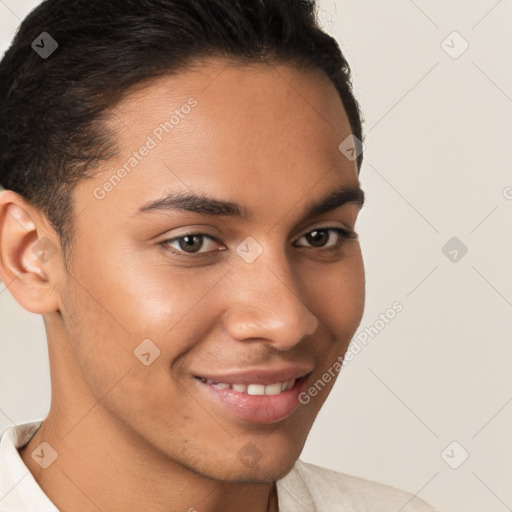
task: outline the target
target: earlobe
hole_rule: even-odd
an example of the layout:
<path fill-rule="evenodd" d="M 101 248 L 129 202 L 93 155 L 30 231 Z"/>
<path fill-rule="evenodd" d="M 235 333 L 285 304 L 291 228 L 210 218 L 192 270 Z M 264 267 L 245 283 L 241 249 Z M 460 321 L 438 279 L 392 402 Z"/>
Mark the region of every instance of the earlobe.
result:
<path fill-rule="evenodd" d="M 9 190 L 0 192 L 0 278 L 8 288 L 15 299 L 25 310 L 38 314 L 45 314 L 58 310 L 58 303 L 53 276 L 58 275 L 51 270 L 58 264 L 59 252 L 54 242 L 51 241 L 52 234 L 41 220 L 41 215 L 17 193 Z"/>

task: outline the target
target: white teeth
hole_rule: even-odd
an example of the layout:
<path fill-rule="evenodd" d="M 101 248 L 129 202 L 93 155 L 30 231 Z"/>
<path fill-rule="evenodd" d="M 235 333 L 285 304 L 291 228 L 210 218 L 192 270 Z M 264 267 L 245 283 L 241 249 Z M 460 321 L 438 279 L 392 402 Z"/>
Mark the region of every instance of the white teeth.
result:
<path fill-rule="evenodd" d="M 287 385 L 286 389 L 288 390 L 292 388 L 294 385 L 296 381 L 296 379 L 292 379 L 290 380 L 286 383 Z"/>
<path fill-rule="evenodd" d="M 259 384 L 249 384 L 248 388 L 247 389 L 247 393 L 250 395 L 264 395 L 265 393 L 265 385 Z"/>
<path fill-rule="evenodd" d="M 276 395 L 282 392 L 284 392 L 290 389 L 295 385 L 296 379 L 291 379 L 284 382 L 278 382 L 267 385 L 261 384 L 248 384 L 250 385 L 240 384 L 217 383 L 203 378 L 202 380 L 218 389 L 233 389 L 233 391 L 240 393 L 246 393 L 250 395 Z"/>
<path fill-rule="evenodd" d="M 281 383 L 274 383 L 276 384 L 272 384 L 265 386 L 265 392 L 264 390 L 265 395 L 275 395 L 281 393 Z"/>

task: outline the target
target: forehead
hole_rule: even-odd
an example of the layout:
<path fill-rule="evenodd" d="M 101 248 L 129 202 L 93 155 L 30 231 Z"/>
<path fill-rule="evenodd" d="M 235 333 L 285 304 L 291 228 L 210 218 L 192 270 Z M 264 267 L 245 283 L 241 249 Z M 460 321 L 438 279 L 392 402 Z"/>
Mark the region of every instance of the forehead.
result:
<path fill-rule="evenodd" d="M 286 64 L 261 64 L 241 65 L 221 60 L 211 60 L 171 76 L 160 77 L 127 96 L 113 111 L 111 126 L 116 134 L 120 154 L 103 165 L 100 173 L 87 185 L 89 197 L 98 186 L 107 191 L 100 207 L 112 205 L 128 214 L 135 212 L 141 204 L 164 195 L 167 191 L 180 189 L 187 192 L 206 192 L 247 205 L 267 201 L 290 206 L 306 195 L 309 201 L 319 186 L 317 196 L 339 184 L 358 184 L 356 163 L 347 159 L 337 147 L 350 133 L 349 122 L 335 87 L 321 71 L 300 69 Z"/>
<path fill-rule="evenodd" d="M 115 113 L 125 115 L 136 114 L 143 110 L 148 112 L 154 109 L 176 107 L 168 103 L 182 101 L 191 96 L 200 97 L 203 103 L 211 110 L 216 106 L 223 111 L 228 107 L 242 109 L 258 109 L 262 103 L 280 103 L 283 107 L 296 106 L 298 111 L 304 111 L 307 107 L 325 122 L 329 123 L 333 115 L 332 108 L 336 109 L 335 116 L 345 117 L 341 101 L 333 83 L 321 69 L 298 67 L 292 63 L 246 63 L 220 58 L 197 60 L 185 68 L 171 75 L 166 75 L 146 81 L 136 87 L 134 91 L 128 93 L 115 109 Z M 261 117 L 265 111 L 259 111 Z"/>

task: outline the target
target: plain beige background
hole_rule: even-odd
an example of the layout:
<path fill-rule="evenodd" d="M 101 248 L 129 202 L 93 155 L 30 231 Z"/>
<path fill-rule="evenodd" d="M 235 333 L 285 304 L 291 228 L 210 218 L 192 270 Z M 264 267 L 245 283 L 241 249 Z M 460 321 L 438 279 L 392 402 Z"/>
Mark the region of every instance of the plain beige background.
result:
<path fill-rule="evenodd" d="M 326 0 L 320 3 L 322 24 L 337 38 L 353 69 L 356 94 L 365 110 L 366 156 L 360 179 L 368 197 L 358 225 L 367 271 L 367 307 L 356 340 L 368 335 L 367 345 L 353 346 L 354 358 L 347 365 L 312 430 L 302 457 L 306 461 L 406 489 L 429 501 L 442 512 L 500 512 L 512 509 L 512 387 L 510 365 L 512 358 L 512 138 L 512 30 L 512 1 L 416 0 Z M 44 418 L 49 408 L 49 379 L 46 344 L 42 319 L 23 311 L 0 282 L 0 432 L 13 425 Z M 0 0 L 0 53 L 4 52 L 21 20 L 39 1 Z M 404 309 L 385 325 L 379 317 L 398 301 Z"/>

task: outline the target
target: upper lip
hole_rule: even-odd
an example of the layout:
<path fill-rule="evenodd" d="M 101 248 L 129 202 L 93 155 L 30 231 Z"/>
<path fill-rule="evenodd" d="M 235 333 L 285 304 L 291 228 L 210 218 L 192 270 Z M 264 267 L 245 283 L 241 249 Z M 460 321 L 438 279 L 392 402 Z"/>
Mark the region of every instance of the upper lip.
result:
<path fill-rule="evenodd" d="M 197 374 L 196 376 L 216 383 L 239 384 L 260 384 L 267 385 L 278 382 L 284 382 L 293 379 L 298 379 L 307 375 L 313 370 L 313 366 L 309 365 L 288 365 L 279 367 L 257 367 L 244 370 L 231 371 L 220 373 L 209 372 L 202 374 Z"/>

